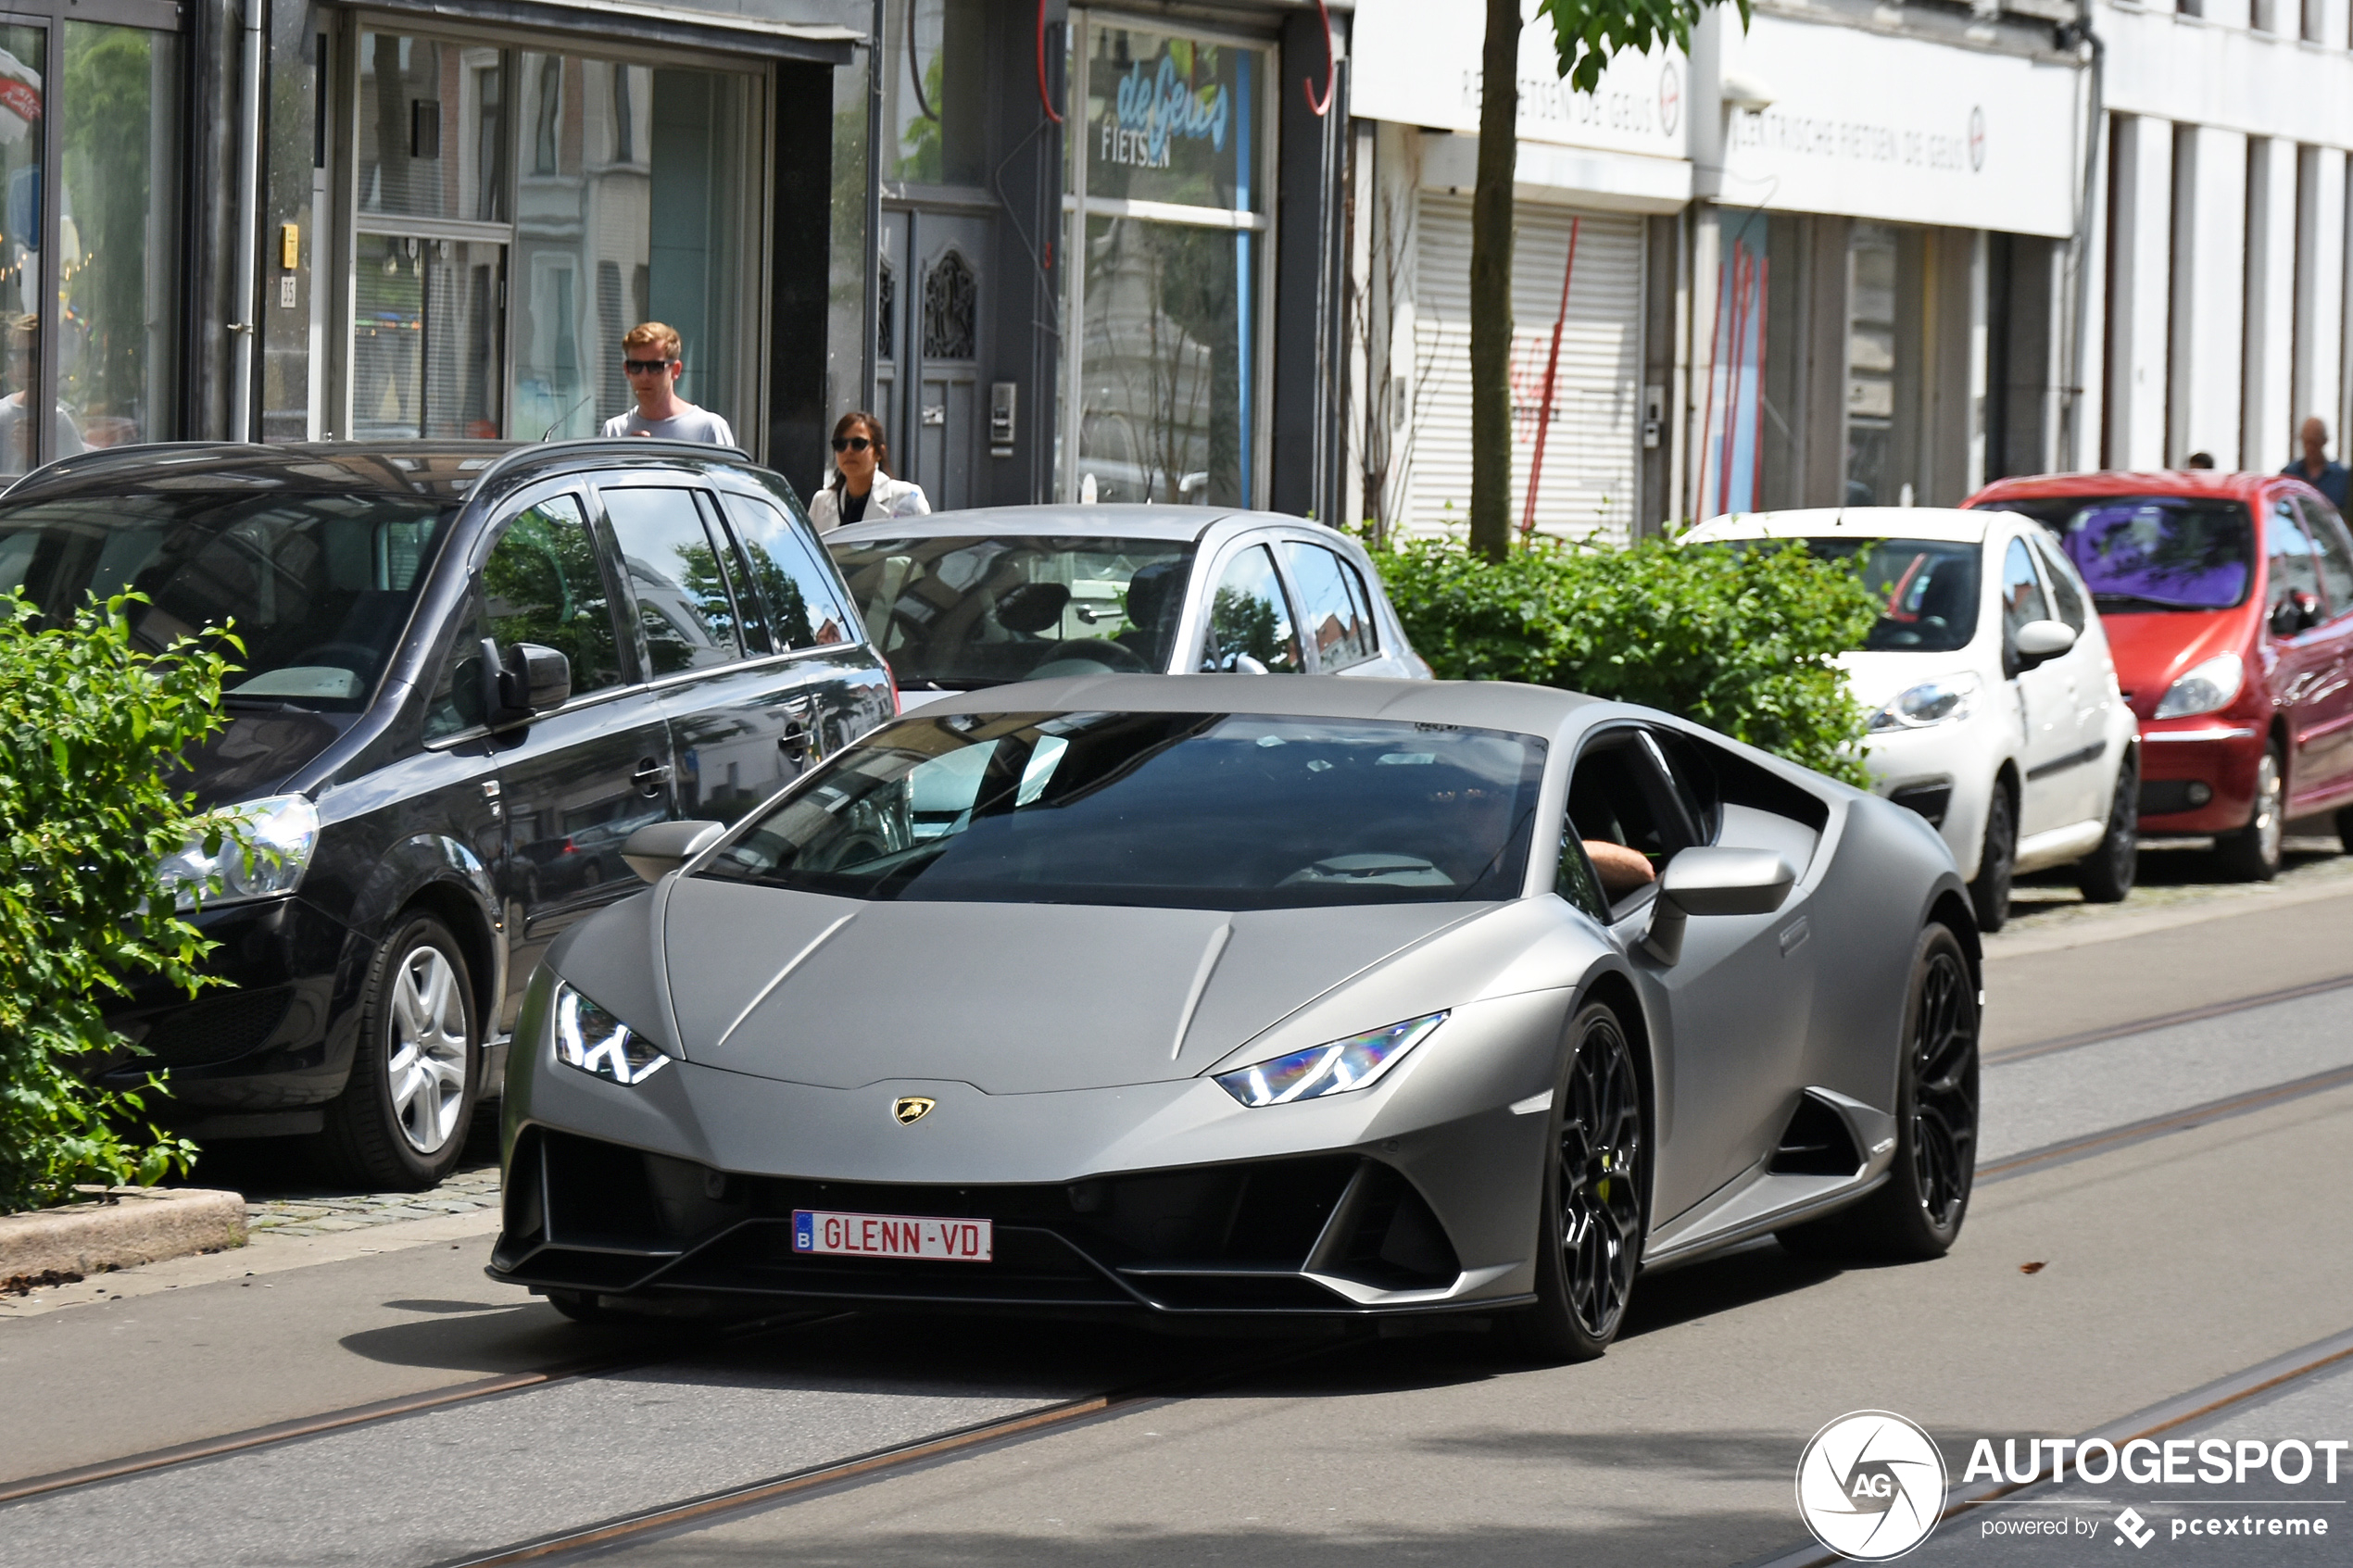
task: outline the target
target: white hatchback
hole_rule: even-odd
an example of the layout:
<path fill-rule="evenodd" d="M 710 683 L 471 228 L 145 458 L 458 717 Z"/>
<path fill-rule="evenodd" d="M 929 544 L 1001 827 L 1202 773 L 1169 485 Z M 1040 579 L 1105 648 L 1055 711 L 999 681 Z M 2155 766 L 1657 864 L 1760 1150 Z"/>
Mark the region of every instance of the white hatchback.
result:
<path fill-rule="evenodd" d="M 1918 811 L 1939 828 L 1969 885 L 1982 928 L 1994 931 L 2006 921 L 2013 875 L 2071 861 L 2086 898 L 2119 901 L 2130 892 L 2136 866 L 2137 721 L 2121 696 L 2101 621 L 2076 571 L 2036 522 L 2010 513 L 1926 508 L 1851 508 L 1727 515 L 1705 522 L 1684 537 L 1691 544 L 1783 539 L 1802 542 L 1818 556 L 1861 558 L 1865 580 L 1883 604 L 1864 648 L 1841 656 L 1856 696 L 1872 710 L 1867 758 L 1878 792 Z"/>

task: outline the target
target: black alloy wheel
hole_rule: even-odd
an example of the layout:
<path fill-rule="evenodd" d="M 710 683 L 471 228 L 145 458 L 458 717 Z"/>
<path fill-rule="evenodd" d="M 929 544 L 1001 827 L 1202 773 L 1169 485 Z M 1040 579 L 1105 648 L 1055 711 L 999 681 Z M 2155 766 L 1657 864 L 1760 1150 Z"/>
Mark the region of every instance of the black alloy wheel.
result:
<path fill-rule="evenodd" d="M 1895 1260 L 1924 1260 L 1942 1256 L 1957 1239 L 1972 1193 L 1979 1130 L 1979 1007 L 1976 983 L 1957 935 L 1942 923 L 1925 929 L 1916 951 L 1905 1014 L 1897 1102 L 1897 1142 L 1887 1180 L 1860 1203 L 1828 1218 L 1777 1233 L 1787 1248 L 1808 1257 L 1851 1256 Z"/>
<path fill-rule="evenodd" d="M 2241 881 L 2269 881 L 2276 878 L 2282 864 L 2287 803 L 2284 765 L 2277 742 L 2268 746 L 2255 773 L 2253 808 L 2246 826 L 2215 839 L 2215 848 L 2230 875 Z"/>
<path fill-rule="evenodd" d="M 324 1128 L 312 1142 L 324 1174 L 365 1191 L 422 1191 L 434 1186 L 454 1170 L 462 1154 L 480 1087 L 483 1035 L 464 948 L 443 921 L 412 909 L 379 947 L 371 964 L 351 1073 L 344 1092 L 326 1108 Z"/>
<path fill-rule="evenodd" d="M 2075 871 L 2079 888 L 2087 901 L 2098 903 L 2121 902 L 2129 896 L 2136 879 L 2139 772 L 2137 753 L 2129 749 L 2119 772 L 2103 838 L 2091 854 L 2079 862 Z"/>
<path fill-rule="evenodd" d="M 2016 807 L 2008 787 L 1997 778 L 1993 787 L 1977 876 L 1968 886 L 1980 929 L 1989 934 L 2000 930 L 2008 915 L 2017 845 Z"/>
<path fill-rule="evenodd" d="M 1544 1181 L 1537 1260 L 1537 1303 L 1519 1313 L 1514 1324 L 1517 1347 L 1543 1361 L 1587 1361 L 1602 1354 L 1622 1327 L 1643 1244 L 1648 1172 L 1645 1113 L 1631 1046 L 1615 1011 L 1598 1002 L 1582 1009 L 1570 1028 L 1573 1051 L 1555 1098 L 1554 1133 Z"/>

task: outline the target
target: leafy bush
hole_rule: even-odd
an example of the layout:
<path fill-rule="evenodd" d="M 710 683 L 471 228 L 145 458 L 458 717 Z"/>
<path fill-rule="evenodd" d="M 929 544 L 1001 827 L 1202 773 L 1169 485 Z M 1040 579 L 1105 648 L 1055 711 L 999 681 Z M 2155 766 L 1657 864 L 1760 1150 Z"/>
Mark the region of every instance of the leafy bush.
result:
<path fill-rule="evenodd" d="M 1413 538 L 1375 555 L 1409 638 L 1441 678 L 1508 680 L 1558 687 L 1664 709 L 1854 784 L 1869 782 L 1862 759 L 1867 713 L 1851 696 L 1833 655 L 1861 646 L 1876 617 L 1876 602 L 1849 565 L 1817 560 L 1800 547 L 1737 549 L 1646 541 L 1621 549 L 1564 545 L 1540 539 L 1490 564 L 1453 539 Z"/>
<path fill-rule="evenodd" d="M 198 834 L 217 851 L 229 822 L 198 814 L 167 782 L 186 751 L 220 729 L 220 695 L 229 639 L 180 639 L 159 655 L 141 651 L 128 614 L 136 595 L 87 605 L 67 625 L 40 630 L 33 607 L 13 594 L 0 600 L 0 1213 L 65 1200 L 78 1182 L 149 1185 L 190 1165 L 195 1147 L 144 1123 L 144 1093 L 96 1085 L 76 1070 L 132 1051 L 103 1022 L 107 998 L 127 995 L 131 981 L 156 975 L 193 995 L 206 982 L 192 966 L 212 946 L 175 912 L 175 888 L 163 880 L 159 864 Z M 151 1072 L 141 1088 L 161 1086 Z"/>

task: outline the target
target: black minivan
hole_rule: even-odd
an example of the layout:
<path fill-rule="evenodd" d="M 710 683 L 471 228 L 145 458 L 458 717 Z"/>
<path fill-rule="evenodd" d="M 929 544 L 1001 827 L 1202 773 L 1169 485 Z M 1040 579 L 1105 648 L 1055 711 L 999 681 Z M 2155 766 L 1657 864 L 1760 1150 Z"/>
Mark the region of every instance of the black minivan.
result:
<path fill-rule="evenodd" d="M 821 757 L 896 712 L 891 679 L 787 483 L 732 450 L 646 440 L 594 440 L 512 447 L 486 443 L 162 445 L 87 453 L 37 470 L 0 495 L 0 582 L 59 619 L 91 595 L 141 592 L 133 626 L 152 648 L 196 627 L 232 622 L 245 649 L 224 697 L 230 725 L 195 760 L 189 783 L 206 806 L 236 806 L 283 859 L 214 867 L 192 845 L 176 868 L 191 882 L 223 877 L 192 918 L 218 946 L 208 965 L 229 984 L 189 997 L 157 985 L 122 1007 L 114 1027 L 152 1053 L 101 1067 L 127 1078 L 168 1068 L 167 1122 L 200 1139 L 303 1135 L 338 1178 L 392 1189 L 430 1186 L 456 1164 L 477 1101 L 499 1092 L 515 1008 L 537 957 L 564 927 L 642 885 L 619 855 L 635 828 L 667 819 L 736 819 Z"/>

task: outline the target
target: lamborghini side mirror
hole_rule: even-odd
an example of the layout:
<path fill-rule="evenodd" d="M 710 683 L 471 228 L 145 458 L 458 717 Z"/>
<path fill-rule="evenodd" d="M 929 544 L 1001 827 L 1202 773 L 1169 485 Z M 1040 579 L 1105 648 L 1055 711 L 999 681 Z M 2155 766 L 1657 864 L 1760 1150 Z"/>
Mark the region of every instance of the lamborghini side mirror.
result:
<path fill-rule="evenodd" d="M 1674 856 L 1664 871 L 1642 948 L 1662 965 L 1679 961 L 1686 923 L 1689 917 L 1770 914 L 1780 908 L 1794 883 L 1795 873 L 1780 855 L 1771 851 L 1718 847 L 1692 847 Z"/>

